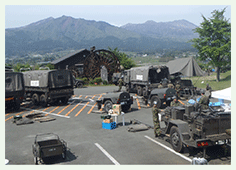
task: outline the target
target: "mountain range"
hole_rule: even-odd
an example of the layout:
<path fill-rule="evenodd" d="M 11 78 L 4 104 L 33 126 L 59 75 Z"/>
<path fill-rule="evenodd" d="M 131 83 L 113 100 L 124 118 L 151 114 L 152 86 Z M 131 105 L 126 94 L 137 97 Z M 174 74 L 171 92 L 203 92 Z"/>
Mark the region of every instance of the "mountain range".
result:
<path fill-rule="evenodd" d="M 5 56 L 24 55 L 37 52 L 40 53 L 50 52 L 69 49 L 80 49 L 85 48 L 90 49 L 90 47 L 94 46 L 98 49 L 117 48 L 122 51 L 147 52 L 156 52 L 159 50 L 188 50 L 193 48 L 187 41 L 198 36 L 193 31 L 197 26 L 185 20 L 180 20 L 169 22 L 162 22 L 158 23 L 154 21 L 148 21 L 142 24 L 129 24 L 119 27 L 110 24 L 102 21 L 86 20 L 81 18 L 77 19 L 67 16 L 61 16 L 63 17 L 56 18 L 50 17 L 46 19 L 38 21 L 22 27 L 5 29 Z"/>

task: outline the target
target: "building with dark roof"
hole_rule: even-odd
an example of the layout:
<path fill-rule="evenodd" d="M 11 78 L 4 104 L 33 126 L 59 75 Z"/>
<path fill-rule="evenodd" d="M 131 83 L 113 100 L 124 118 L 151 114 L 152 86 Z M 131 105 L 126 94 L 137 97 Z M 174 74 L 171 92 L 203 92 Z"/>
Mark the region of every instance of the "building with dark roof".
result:
<path fill-rule="evenodd" d="M 86 49 L 83 49 L 76 51 L 65 56 L 51 62 L 51 64 L 53 64 L 56 70 L 57 69 L 66 69 L 68 66 L 68 68 L 73 67 L 77 64 L 83 64 L 85 59 L 90 53 L 90 51 Z"/>
<path fill-rule="evenodd" d="M 67 69 L 75 71 L 73 72 L 76 77 L 82 74 L 83 74 L 83 67 L 84 61 L 86 58 L 90 53 L 90 51 L 86 49 L 83 49 L 76 51 L 58 59 L 51 62 L 51 64 L 53 64 L 55 69 Z"/>

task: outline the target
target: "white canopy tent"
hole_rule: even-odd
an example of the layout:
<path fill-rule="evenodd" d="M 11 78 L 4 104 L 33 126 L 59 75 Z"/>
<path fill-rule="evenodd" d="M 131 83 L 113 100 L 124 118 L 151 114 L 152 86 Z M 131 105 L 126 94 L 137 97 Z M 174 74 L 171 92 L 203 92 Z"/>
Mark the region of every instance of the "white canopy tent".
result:
<path fill-rule="evenodd" d="M 211 92 L 211 97 L 220 99 L 229 100 L 231 101 L 231 87 L 227 88 L 222 90 L 216 91 Z"/>

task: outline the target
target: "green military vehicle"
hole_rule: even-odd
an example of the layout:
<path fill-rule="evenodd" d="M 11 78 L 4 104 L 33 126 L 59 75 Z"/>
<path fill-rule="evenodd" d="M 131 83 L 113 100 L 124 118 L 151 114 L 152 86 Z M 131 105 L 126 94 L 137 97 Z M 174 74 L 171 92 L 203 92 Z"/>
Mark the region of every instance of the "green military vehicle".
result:
<path fill-rule="evenodd" d="M 50 104 L 54 104 L 58 105 L 60 103 L 65 104 L 67 103 L 69 98 L 74 94 L 73 87 L 73 78 L 72 73 L 68 70 L 37 70 L 33 71 L 28 71 L 23 73 L 24 75 L 26 98 L 32 100 L 33 104 L 37 105 L 42 104 L 40 105 L 45 106 L 49 103 Z"/>
<path fill-rule="evenodd" d="M 155 101 L 157 103 L 157 107 L 160 108 L 165 103 L 166 106 L 170 106 L 170 104 L 173 99 L 172 99 L 176 94 L 176 93 L 175 89 L 169 88 L 156 88 L 152 90 L 151 91 L 149 95 L 150 96 L 143 97 L 143 100 L 147 99 L 148 105 L 149 103 L 152 108 L 154 104 Z"/>
<path fill-rule="evenodd" d="M 14 72 L 13 71 L 9 69 L 5 69 L 5 108 L 8 109 L 13 109 L 18 110 L 20 109 L 20 105 L 22 102 L 24 98 L 25 92 L 25 87 L 24 83 L 23 74 L 22 73 Z"/>
<path fill-rule="evenodd" d="M 108 93 L 105 95 L 99 100 L 97 100 L 98 108 L 99 109 L 100 109 L 102 104 L 104 104 L 104 111 L 108 113 L 109 110 L 112 109 L 112 105 L 115 104 L 119 104 L 121 105 L 121 109 L 123 112 L 127 112 L 130 108 L 133 103 L 133 97 L 127 92 L 110 92 L 112 93 Z"/>
<path fill-rule="evenodd" d="M 205 110 L 201 110 L 198 105 L 194 106 L 195 105 L 188 105 L 184 106 L 172 107 L 167 107 L 164 112 L 161 112 L 161 120 L 160 125 L 162 133 L 170 138 L 170 142 L 174 150 L 178 152 L 182 152 L 184 147 L 193 148 L 203 148 L 203 156 L 206 157 L 206 148 L 211 146 L 220 145 L 231 145 L 231 135 L 227 133 L 227 129 L 231 129 L 231 112 L 225 112 L 221 109 L 215 109 L 210 107 L 209 109 Z"/>
<path fill-rule="evenodd" d="M 164 66 L 151 66 L 138 67 L 132 68 L 123 72 L 124 78 L 124 85 L 126 88 L 127 92 L 133 91 L 137 93 L 140 96 L 147 96 L 149 95 L 151 90 L 152 90 L 159 87 L 160 83 L 165 83 L 167 87 L 167 85 L 169 78 L 169 72 L 168 67 Z"/>

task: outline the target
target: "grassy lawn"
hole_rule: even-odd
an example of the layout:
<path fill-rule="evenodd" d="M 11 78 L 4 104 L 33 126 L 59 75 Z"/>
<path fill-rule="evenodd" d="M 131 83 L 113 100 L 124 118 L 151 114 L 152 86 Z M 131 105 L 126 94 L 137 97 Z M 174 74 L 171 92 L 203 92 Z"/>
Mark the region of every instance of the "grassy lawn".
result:
<path fill-rule="evenodd" d="M 224 89 L 230 87 L 231 87 L 231 71 L 226 71 L 228 72 L 222 73 L 220 75 L 220 82 L 217 82 L 216 79 L 216 73 L 212 73 L 210 76 L 201 77 L 197 77 L 185 78 L 188 79 L 192 80 L 192 82 L 195 87 L 202 88 L 204 89 L 205 88 L 207 83 L 212 87 L 212 90 L 219 90 Z"/>

